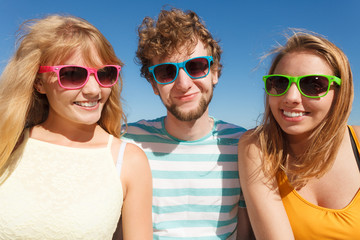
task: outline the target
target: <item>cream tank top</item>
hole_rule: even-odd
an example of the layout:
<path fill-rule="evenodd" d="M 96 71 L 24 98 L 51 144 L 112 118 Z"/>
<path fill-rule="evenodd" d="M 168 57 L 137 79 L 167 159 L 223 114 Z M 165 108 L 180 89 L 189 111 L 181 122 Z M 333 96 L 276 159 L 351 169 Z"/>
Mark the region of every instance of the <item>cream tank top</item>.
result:
<path fill-rule="evenodd" d="M 111 239 L 116 228 L 120 216 L 123 200 L 123 192 L 119 175 L 121 164 L 116 167 L 111 154 L 111 144 L 114 137 L 110 135 L 107 147 L 103 148 L 75 148 L 57 145 L 29 138 L 29 132 L 25 130 L 25 138 L 18 150 L 24 149 L 22 155 L 17 162 L 17 166 L 9 177 L 0 187 L 0 239 L 25 239 L 29 240 L 36 239 Z M 122 146 L 119 157 L 121 163 L 124 146 Z"/>

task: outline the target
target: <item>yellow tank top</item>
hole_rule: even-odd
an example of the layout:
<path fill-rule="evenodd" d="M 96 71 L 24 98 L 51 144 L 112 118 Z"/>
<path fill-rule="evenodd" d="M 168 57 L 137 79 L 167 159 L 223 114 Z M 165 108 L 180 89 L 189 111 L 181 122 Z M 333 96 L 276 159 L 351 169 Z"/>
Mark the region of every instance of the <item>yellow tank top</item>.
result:
<path fill-rule="evenodd" d="M 344 209 L 331 209 L 318 206 L 311 203 L 302 198 L 293 187 L 291 187 L 286 176 L 283 172 L 278 175 L 278 181 L 281 198 L 287 213 L 295 238 L 296 239 L 347 239 L 351 240 L 360 239 L 360 194 L 358 189 L 358 191 L 350 203 Z M 356 144 L 357 149 L 359 150 L 359 143 L 353 131 L 351 131 Z"/>

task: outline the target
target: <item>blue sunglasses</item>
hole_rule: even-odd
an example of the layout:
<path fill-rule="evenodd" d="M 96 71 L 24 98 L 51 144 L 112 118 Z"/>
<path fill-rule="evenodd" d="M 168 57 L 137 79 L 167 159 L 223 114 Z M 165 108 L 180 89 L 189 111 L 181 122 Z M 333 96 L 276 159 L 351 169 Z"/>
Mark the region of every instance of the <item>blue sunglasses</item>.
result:
<path fill-rule="evenodd" d="M 202 57 L 197 57 L 189 59 L 183 62 L 177 63 L 170 62 L 166 63 L 163 63 L 151 66 L 148 69 L 153 76 L 156 82 L 160 84 L 169 84 L 175 81 L 178 75 L 180 68 L 183 68 L 186 73 L 190 78 L 195 79 L 204 78 L 209 74 L 209 70 L 213 61 L 213 56 L 200 56 Z"/>

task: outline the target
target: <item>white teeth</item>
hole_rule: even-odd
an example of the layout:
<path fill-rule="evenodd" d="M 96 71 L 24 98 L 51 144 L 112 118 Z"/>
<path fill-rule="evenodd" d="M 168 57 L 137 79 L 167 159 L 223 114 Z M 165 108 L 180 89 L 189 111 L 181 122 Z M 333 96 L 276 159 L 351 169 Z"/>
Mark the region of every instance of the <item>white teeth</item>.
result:
<path fill-rule="evenodd" d="M 304 116 L 305 114 L 305 112 L 291 112 L 283 111 L 284 115 L 288 117 L 297 117 Z"/>
<path fill-rule="evenodd" d="M 97 105 L 98 101 L 93 101 L 95 102 L 74 102 L 75 104 L 83 107 L 93 107 Z"/>

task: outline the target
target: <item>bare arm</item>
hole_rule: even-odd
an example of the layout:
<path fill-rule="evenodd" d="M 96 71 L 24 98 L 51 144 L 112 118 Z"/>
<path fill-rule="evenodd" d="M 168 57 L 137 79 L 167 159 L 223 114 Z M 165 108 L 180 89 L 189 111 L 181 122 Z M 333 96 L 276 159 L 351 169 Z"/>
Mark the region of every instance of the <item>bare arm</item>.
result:
<path fill-rule="evenodd" d="M 239 141 L 238 153 L 240 182 L 244 194 L 251 225 L 257 239 L 267 239 L 265 240 L 273 239 L 278 240 L 282 239 L 287 240 L 294 238 L 288 218 L 280 196 L 276 179 L 272 179 L 268 182 L 261 170 L 261 161 L 259 148 L 256 144 L 258 140 L 248 134 L 250 133 L 248 132 L 242 136 Z"/>
<path fill-rule="evenodd" d="M 121 230 L 124 240 L 136 240 L 140 239 L 144 240 L 153 239 L 152 230 L 152 178 L 148 160 L 144 152 L 136 146 L 132 144 L 127 144 L 121 174 L 121 178 L 124 188 L 124 200 L 121 219 L 122 224 L 122 228 Z"/>

